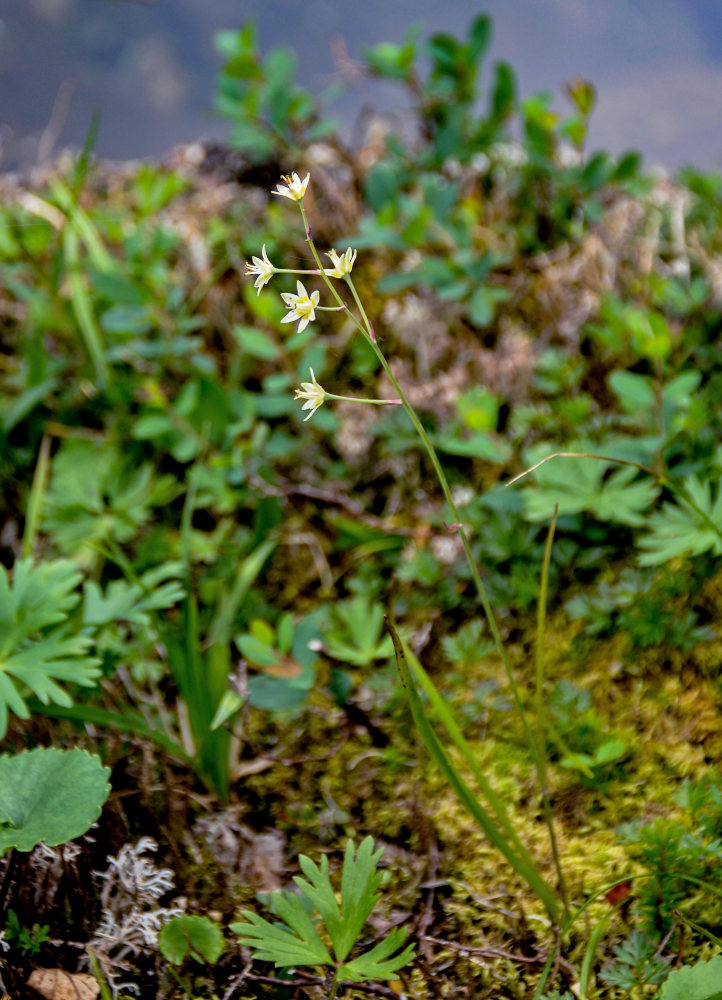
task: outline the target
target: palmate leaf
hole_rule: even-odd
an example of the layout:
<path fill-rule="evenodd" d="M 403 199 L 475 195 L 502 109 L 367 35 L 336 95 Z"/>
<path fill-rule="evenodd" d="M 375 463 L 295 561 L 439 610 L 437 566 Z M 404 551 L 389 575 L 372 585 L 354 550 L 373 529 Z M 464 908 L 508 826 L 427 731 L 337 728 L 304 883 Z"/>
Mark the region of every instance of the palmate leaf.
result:
<path fill-rule="evenodd" d="M 28 558 L 15 563 L 11 580 L 5 569 L 0 566 L 0 739 L 6 734 L 8 709 L 23 719 L 30 715 L 25 700 L 30 691 L 45 704 L 54 703 L 68 707 L 72 704 L 72 697 L 58 682 L 92 686 L 99 675 L 96 658 L 87 655 L 91 640 L 88 636 L 72 632 L 68 620 L 69 612 L 79 599 L 76 589 L 81 577 L 74 564 L 66 560 L 57 560 L 36 566 Z"/>
<path fill-rule="evenodd" d="M 85 581 L 84 589 L 83 619 L 85 623 L 95 625 L 123 621 L 140 626 L 148 626 L 151 622 L 150 611 L 172 607 L 186 595 L 179 578 L 183 575 L 183 564 L 179 562 L 167 562 L 143 574 L 137 583 L 120 580 L 110 581 L 104 595 L 95 581 Z"/>
<path fill-rule="evenodd" d="M 253 912 L 247 910 L 241 911 L 246 922 L 237 922 L 229 926 L 239 936 L 239 943 L 252 948 L 256 959 L 270 961 L 280 968 L 286 968 L 297 965 L 333 965 L 332 960 L 301 900 L 289 892 L 279 892 L 272 894 L 275 908 L 286 924 L 271 923 Z"/>
<path fill-rule="evenodd" d="M 382 878 L 375 868 L 383 850 L 374 851 L 371 836 L 363 840 L 357 852 L 352 841 L 347 843 L 344 859 L 340 907 L 330 879 L 328 860 L 324 855 L 320 867 L 303 855 L 298 860 L 307 879 L 294 877 L 301 895 L 284 892 L 272 893 L 272 906 L 285 925 L 271 923 L 251 911 L 242 911 L 245 921 L 231 925 L 231 929 L 238 934 L 240 943 L 252 948 L 255 958 L 269 961 L 282 968 L 300 965 L 329 966 L 337 968 L 339 977 L 355 981 L 377 978 L 391 978 L 410 958 L 413 952 L 412 945 L 395 955 L 405 940 L 405 931 L 397 928 L 367 952 L 347 963 L 345 961 L 379 897 L 377 891 Z M 333 958 L 325 946 L 309 914 L 314 910 L 320 914 L 332 944 Z"/>
<path fill-rule="evenodd" d="M 385 938 L 368 951 L 342 966 L 340 970 L 340 978 L 352 981 L 359 981 L 369 979 L 385 979 L 392 978 L 413 956 L 414 946 L 411 944 L 399 952 L 406 936 L 406 931 L 402 928 L 395 928 Z"/>
<path fill-rule="evenodd" d="M 131 538 L 150 517 L 152 508 L 166 504 L 178 493 L 177 483 L 172 477 L 155 475 L 150 465 L 133 467 L 120 452 L 108 445 L 84 441 L 65 441 L 53 460 L 51 481 L 46 500 L 45 525 L 62 551 L 88 563 L 95 559 L 97 547 L 109 541 L 124 542 Z"/>
<path fill-rule="evenodd" d="M 363 840 L 356 854 L 352 840 L 347 841 L 342 876 L 341 910 L 338 906 L 329 875 L 328 858 L 323 855 L 320 869 L 307 857 L 301 855 L 299 862 L 309 882 L 299 877 L 294 878 L 302 893 L 320 913 L 327 927 L 337 960 L 343 962 L 351 949 L 379 898 L 377 891 L 382 876 L 375 869 L 384 849 L 373 852 L 373 838 L 369 836 Z"/>
<path fill-rule="evenodd" d="M 610 473 L 613 463 L 595 458 L 558 456 L 537 469 L 532 473 L 538 487 L 527 486 L 523 491 L 525 514 L 530 521 L 549 521 L 557 507 L 559 516 L 589 512 L 600 521 L 638 526 L 644 523 L 644 514 L 658 494 L 658 488 L 650 478 L 638 479 L 639 471 L 631 466 L 619 466 Z M 533 464 L 550 452 L 550 448 L 541 452 L 537 450 L 528 456 Z M 575 451 L 589 450 L 583 443 L 569 449 Z"/>
<path fill-rule="evenodd" d="M 377 605 L 372 605 L 366 597 L 360 595 L 346 601 L 339 602 L 332 606 L 332 615 L 335 627 L 328 636 L 326 646 L 326 653 L 333 658 L 353 665 L 362 666 L 370 664 L 377 659 L 387 658 L 393 655 L 393 647 L 389 636 L 384 633 L 383 610 Z"/>
<path fill-rule="evenodd" d="M 639 547 L 644 550 L 639 559 L 640 564 L 648 566 L 661 564 L 681 555 L 699 555 L 710 550 L 715 555 L 722 555 L 722 486 L 718 485 L 716 497 L 713 501 L 712 486 L 708 483 L 702 483 L 695 477 L 689 477 L 684 484 L 684 491 L 701 513 L 680 502 L 665 503 L 662 509 L 650 515 L 649 522 L 650 532 L 639 541 Z"/>

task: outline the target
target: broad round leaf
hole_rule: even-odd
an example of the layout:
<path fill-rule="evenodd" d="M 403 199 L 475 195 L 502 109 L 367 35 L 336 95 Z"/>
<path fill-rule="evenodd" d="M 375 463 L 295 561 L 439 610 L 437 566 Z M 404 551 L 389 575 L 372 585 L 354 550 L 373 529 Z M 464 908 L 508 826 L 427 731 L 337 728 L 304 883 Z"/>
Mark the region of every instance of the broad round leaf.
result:
<path fill-rule="evenodd" d="M 224 944 L 223 935 L 218 925 L 206 917 L 194 915 L 184 915 L 174 918 L 164 925 L 159 936 L 159 947 L 165 958 L 172 964 L 180 964 L 188 956 L 213 964 L 217 961 L 222 952 Z"/>
<path fill-rule="evenodd" d="M 109 769 L 103 766 L 99 758 L 79 749 L 66 750 L 38 748 L 15 755 L 0 755 L 0 857 L 10 848 L 30 852 L 39 842 L 55 846 L 84 834 L 98 817 L 110 791 Z"/>

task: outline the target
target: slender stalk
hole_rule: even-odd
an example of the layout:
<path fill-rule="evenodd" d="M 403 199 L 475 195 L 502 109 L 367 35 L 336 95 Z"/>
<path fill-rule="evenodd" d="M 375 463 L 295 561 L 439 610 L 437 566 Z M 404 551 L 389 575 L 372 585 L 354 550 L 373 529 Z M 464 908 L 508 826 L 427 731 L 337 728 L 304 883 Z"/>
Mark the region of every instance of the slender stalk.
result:
<path fill-rule="evenodd" d="M 312 236 L 302 201 L 299 201 L 307 242 L 320 274 L 336 302 L 345 309 L 372 348 L 383 370 L 387 376 L 418 435 L 430 460 L 452 517 L 454 530 L 459 534 L 477 594 L 487 620 L 495 647 L 501 660 L 532 758 L 539 783 L 557 871 L 564 912 L 568 915 L 568 908 L 561 871 L 556 839 L 551 821 L 551 808 L 546 790 L 545 769 L 541 748 L 530 725 L 501 635 L 491 603 L 472 552 L 468 536 L 453 498 L 446 474 L 435 449 L 418 415 L 402 389 L 377 341 L 375 333 L 350 275 L 344 277 L 361 317 L 361 322 L 348 308 L 323 267 Z M 542 891 L 541 895 L 549 908 L 548 893 Z"/>
<path fill-rule="evenodd" d="M 537 745 L 538 749 L 542 783 L 541 794 L 545 820 L 547 826 L 554 865 L 557 873 L 558 887 L 565 914 L 568 918 L 569 913 L 568 896 L 558 846 L 553 814 L 547 784 L 547 759 L 545 743 L 544 708 L 544 642 L 549 574 L 553 542 L 557 519 L 557 508 L 556 506 L 547 535 L 543 560 L 537 614 L 537 622 L 535 652 Z"/>
<path fill-rule="evenodd" d="M 334 972 L 334 974 L 329 991 L 328 1000 L 336 1000 L 338 992 L 339 986 L 339 968 L 337 967 Z"/>

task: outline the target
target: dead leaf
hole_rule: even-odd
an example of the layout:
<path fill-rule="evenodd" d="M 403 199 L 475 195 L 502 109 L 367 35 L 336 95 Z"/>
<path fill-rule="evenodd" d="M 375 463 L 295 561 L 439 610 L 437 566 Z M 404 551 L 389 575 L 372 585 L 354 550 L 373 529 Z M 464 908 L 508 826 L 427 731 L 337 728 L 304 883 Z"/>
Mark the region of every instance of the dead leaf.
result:
<path fill-rule="evenodd" d="M 84 973 L 69 973 L 59 968 L 49 969 L 40 969 L 33 970 L 27 981 L 28 985 L 48 1000 L 96 1000 L 99 993 L 98 983 L 92 975 Z"/>

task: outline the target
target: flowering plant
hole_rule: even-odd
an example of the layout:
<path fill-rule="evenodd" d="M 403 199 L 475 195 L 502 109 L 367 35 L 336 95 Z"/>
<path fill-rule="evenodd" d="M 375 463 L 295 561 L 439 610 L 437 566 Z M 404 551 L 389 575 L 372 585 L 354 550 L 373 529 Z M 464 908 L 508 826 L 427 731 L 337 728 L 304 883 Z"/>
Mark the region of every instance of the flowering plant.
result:
<path fill-rule="evenodd" d="M 446 475 L 433 445 L 419 417 L 395 376 L 379 343 L 373 326 L 367 315 L 351 274 L 357 254 L 350 246 L 342 255 L 333 249 L 326 253 L 333 266 L 325 269 L 313 239 L 304 206 L 310 175 L 301 180 L 295 172 L 273 192 L 295 201 L 299 209 L 308 245 L 316 267 L 307 269 L 274 268 L 264 253 L 247 266 L 248 275 L 256 275 L 256 285 L 277 273 L 289 273 L 321 279 L 335 305 L 322 305 L 319 290 L 309 292 L 301 280 L 297 279 L 297 293 L 282 293 L 282 299 L 288 311 L 281 322 L 298 322 L 299 332 L 307 327 L 320 311 L 338 312 L 346 317 L 371 348 L 397 395 L 392 399 L 353 398 L 330 393 L 319 383 L 312 368 L 311 381 L 303 382 L 295 391 L 295 398 L 303 401 L 301 410 L 308 410 L 305 422 L 328 400 L 344 400 L 373 405 L 398 405 L 403 408 L 419 437 L 435 471 L 450 513 L 448 527 L 460 538 L 478 596 L 488 622 L 493 640 L 504 667 L 516 709 L 520 717 L 542 790 L 546 788 L 543 741 L 531 729 L 492 608 Z M 550 808 L 544 792 L 545 812 L 558 879 L 559 895 L 549 884 L 514 829 L 504 805 L 478 767 L 450 711 L 417 660 L 400 639 L 393 624 L 387 620 L 402 681 L 406 690 L 415 723 L 426 746 L 458 796 L 490 840 L 531 887 L 544 905 L 555 924 L 568 912 L 563 875 L 560 866 Z M 443 748 L 428 719 L 416 688 L 419 682 L 430 695 L 450 736 L 470 766 L 487 806 L 470 789 Z M 336 281 L 343 282 L 350 295 L 350 304 L 343 296 Z"/>

